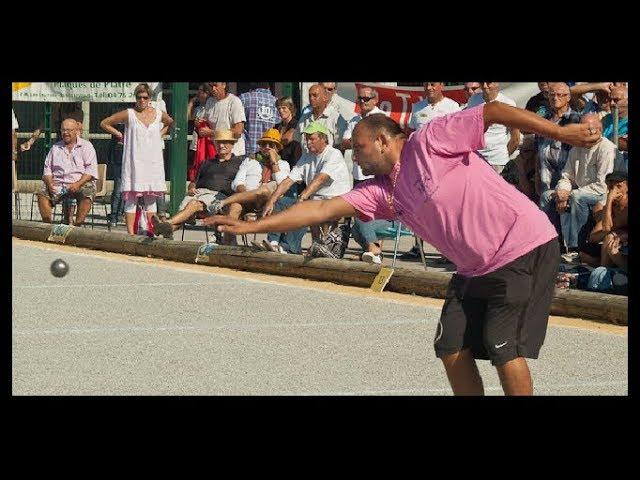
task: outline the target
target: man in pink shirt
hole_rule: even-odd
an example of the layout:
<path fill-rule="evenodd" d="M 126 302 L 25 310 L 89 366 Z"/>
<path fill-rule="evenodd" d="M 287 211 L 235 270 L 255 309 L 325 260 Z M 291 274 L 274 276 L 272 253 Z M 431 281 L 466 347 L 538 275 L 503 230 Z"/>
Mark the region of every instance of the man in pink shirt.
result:
<path fill-rule="evenodd" d="M 43 222 L 51 223 L 52 217 L 52 210 L 55 204 L 64 199 L 76 199 L 78 207 L 74 225 L 81 225 L 84 221 L 89 210 L 96 192 L 95 181 L 98 177 L 96 152 L 91 142 L 78 137 L 79 125 L 77 121 L 72 119 L 67 119 L 62 122 L 61 128 L 62 140 L 54 144 L 45 159 L 43 177 L 43 186 L 38 194 L 38 205 Z M 67 217 L 66 222 L 70 223 L 71 219 Z"/>
<path fill-rule="evenodd" d="M 218 230 L 238 234 L 273 231 L 285 231 L 342 217 L 357 215 L 362 219 L 398 219 L 453 261 L 459 269 L 451 281 L 434 341 L 436 354 L 443 362 L 455 395 L 482 395 L 485 391 L 474 359 L 490 359 L 497 369 L 505 395 L 530 395 L 534 392 L 526 358 L 536 358 L 544 340 L 558 265 L 559 249 L 556 231 L 543 212 L 516 188 L 506 182 L 475 152 L 484 147 L 484 132 L 494 123 L 533 132 L 574 145 L 591 147 L 599 140 L 597 130 L 592 124 L 572 124 L 561 127 L 530 112 L 498 102 L 490 102 L 464 111 L 437 118 L 407 138 L 398 124 L 384 115 L 370 115 L 356 125 L 352 138 L 354 159 L 366 175 L 377 175 L 342 196 L 329 200 L 299 204 L 281 213 L 250 224 L 217 216 Z"/>

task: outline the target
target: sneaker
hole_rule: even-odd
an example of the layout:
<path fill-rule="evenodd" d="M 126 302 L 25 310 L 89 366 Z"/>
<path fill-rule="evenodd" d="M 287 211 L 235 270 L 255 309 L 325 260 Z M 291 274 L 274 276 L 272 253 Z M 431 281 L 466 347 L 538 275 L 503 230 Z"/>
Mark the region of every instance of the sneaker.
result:
<path fill-rule="evenodd" d="M 561 257 L 562 261 L 566 263 L 573 263 L 579 261 L 579 252 L 567 252 L 569 253 L 562 254 Z"/>
<path fill-rule="evenodd" d="M 380 255 L 375 254 L 371 252 L 364 252 L 362 255 L 361 260 L 366 263 L 378 264 L 382 264 L 382 259 Z"/>
<path fill-rule="evenodd" d="M 257 214 L 255 213 L 248 213 L 244 215 L 244 221 L 250 222 L 254 222 L 257 221 Z"/>
<path fill-rule="evenodd" d="M 157 215 L 153 215 L 151 219 L 153 226 L 155 235 L 162 235 L 166 239 L 173 239 L 173 229 L 171 224 L 165 221 L 161 221 Z"/>
<path fill-rule="evenodd" d="M 439 257 L 441 258 L 436 259 L 435 263 L 438 264 L 442 265 L 446 264 L 450 264 L 454 263 L 444 256 Z"/>

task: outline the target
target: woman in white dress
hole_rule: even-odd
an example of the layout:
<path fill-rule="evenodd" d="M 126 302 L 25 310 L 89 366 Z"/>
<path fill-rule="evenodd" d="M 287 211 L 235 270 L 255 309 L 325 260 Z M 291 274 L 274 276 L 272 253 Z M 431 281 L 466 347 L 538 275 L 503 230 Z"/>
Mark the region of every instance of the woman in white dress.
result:
<path fill-rule="evenodd" d="M 147 216 L 150 224 L 151 217 L 157 210 L 156 199 L 164 194 L 166 190 L 162 144 L 162 137 L 175 121 L 168 114 L 152 107 L 151 103 L 151 89 L 147 83 L 141 83 L 134 90 L 136 101 L 134 108 L 123 110 L 103 120 L 100 125 L 107 132 L 122 140 L 123 134 L 113 127 L 119 123 L 125 123 L 125 130 L 123 142 L 123 151 L 121 185 L 122 195 L 125 205 L 125 217 L 128 233 L 133 235 L 136 206 L 139 197 L 143 197 Z"/>

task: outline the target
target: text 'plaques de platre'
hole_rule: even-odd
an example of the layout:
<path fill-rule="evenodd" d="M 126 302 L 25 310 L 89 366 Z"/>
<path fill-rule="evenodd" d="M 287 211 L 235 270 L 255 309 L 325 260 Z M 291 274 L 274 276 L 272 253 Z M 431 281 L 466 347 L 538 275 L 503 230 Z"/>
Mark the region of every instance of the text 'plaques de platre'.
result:
<path fill-rule="evenodd" d="M 66 238 L 74 227 L 71 225 L 61 224 L 52 225 L 50 236 L 48 237 L 48 241 L 65 244 Z"/>
<path fill-rule="evenodd" d="M 382 267 L 377 275 L 374 280 L 370 288 L 374 291 L 378 292 L 382 292 L 388 283 L 390 279 L 394 272 L 394 269 L 389 267 Z"/>
<path fill-rule="evenodd" d="M 195 259 L 195 263 L 205 262 L 203 263 L 209 262 L 209 255 L 219 246 L 215 243 L 203 243 L 199 248 Z"/>

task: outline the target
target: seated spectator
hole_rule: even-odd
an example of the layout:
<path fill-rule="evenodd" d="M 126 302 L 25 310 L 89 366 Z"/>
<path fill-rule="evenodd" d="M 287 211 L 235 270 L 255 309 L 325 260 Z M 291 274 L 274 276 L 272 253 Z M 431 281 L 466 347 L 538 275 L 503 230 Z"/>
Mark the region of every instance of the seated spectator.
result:
<path fill-rule="evenodd" d="M 261 212 L 266 202 L 275 191 L 277 187 L 290 174 L 290 168 L 288 163 L 281 159 L 279 152 L 282 148 L 280 133 L 275 129 L 268 129 L 258 141 L 259 151 L 243 161 L 231 185 L 232 189 L 236 193 L 222 200 L 214 200 L 210 206 L 209 211 L 216 214 L 228 209 L 227 214 L 238 219 L 242 213 L 255 212 Z M 208 224 L 205 218 L 204 224 Z"/>
<path fill-rule="evenodd" d="M 80 124 L 75 120 L 68 118 L 61 123 L 61 131 L 62 139 L 52 146 L 44 162 L 43 183 L 41 190 L 37 193 L 39 210 L 43 221 L 51 224 L 53 207 L 62 200 L 71 200 L 77 202 L 77 212 L 74 226 L 82 225 L 91 207 L 96 191 L 95 181 L 98 176 L 96 151 L 90 141 L 78 137 Z M 70 224 L 72 211 L 68 210 L 66 223 Z"/>
<path fill-rule="evenodd" d="M 312 122 L 303 131 L 308 151 L 304 153 L 287 178 L 281 183 L 265 205 L 263 212 L 264 217 L 270 215 L 274 209 L 276 201 L 289 190 L 294 183 L 304 181 L 307 185 L 296 201 L 301 202 L 308 200 L 320 200 L 329 199 L 344 194 L 352 189 L 352 182 L 343 157 L 339 150 L 329 145 L 329 131 L 321 122 Z M 323 234 L 338 225 L 336 221 L 325 224 L 311 227 L 313 241 L 320 241 Z"/>
<path fill-rule="evenodd" d="M 618 155 L 616 161 L 615 170 L 628 171 L 628 92 L 626 87 L 622 86 L 614 86 L 611 90 L 610 97 L 611 113 L 604 117 L 603 122 L 603 135 L 609 140 L 614 141 L 613 109 L 617 106 L 618 114 Z"/>
<path fill-rule="evenodd" d="M 546 211 L 559 234 L 561 234 L 560 220 L 556 208 L 547 208 L 549 203 L 543 202 L 543 193 L 550 190 L 555 190 L 568 157 L 569 152 L 573 146 L 569 144 L 536 135 L 535 140 L 535 146 L 538 159 L 536 166 L 536 192 L 540 197 L 540 207 Z M 544 117 L 560 126 L 580 122 L 580 115 L 569 107 L 570 95 L 569 87 L 566 83 L 558 82 L 552 82 L 549 86 L 549 92 L 550 112 Z"/>
<path fill-rule="evenodd" d="M 537 82 L 540 92 L 529 99 L 526 104 L 525 109 L 532 112 L 544 117 L 549 113 L 550 107 L 548 96 L 549 88 L 549 82 Z"/>
<path fill-rule="evenodd" d="M 505 125 L 493 124 L 485 131 L 485 148 L 477 151 L 493 168 L 497 173 L 501 173 L 520 143 L 520 133 L 518 129 L 508 129 Z M 471 108 L 478 105 L 495 101 L 501 102 L 516 107 L 516 102 L 499 91 L 499 82 L 480 82 L 482 92 L 474 95 L 469 99 L 467 108 Z"/>
<path fill-rule="evenodd" d="M 588 238 L 588 243 L 581 248 L 580 254 L 581 260 L 593 266 L 610 266 L 614 265 L 624 269 L 627 269 L 628 230 L 628 185 L 626 172 L 614 171 L 606 176 L 605 180 L 608 190 L 606 200 L 597 204 L 601 209 L 596 223 Z"/>
<path fill-rule="evenodd" d="M 189 183 L 187 195 L 179 206 L 179 212 L 169 219 L 161 221 L 157 215 L 151 216 L 155 234 L 169 239 L 173 239 L 173 232 L 181 227 L 185 222 L 195 220 L 196 215 L 210 214 L 209 209 L 214 200 L 221 200 L 233 194 L 232 183 L 245 157 L 236 155 L 232 153 L 234 146 L 238 139 L 230 129 L 225 130 L 216 130 L 213 135 L 217 153 L 216 158 L 205 161 L 201 166 L 194 182 Z M 225 243 L 232 243 L 236 236 L 224 236 Z"/>
<path fill-rule="evenodd" d="M 555 190 L 548 190 L 543 193 L 540 203 L 542 209 L 549 214 L 549 209 L 554 209 L 560 216 L 562 235 L 568 251 L 563 257 L 566 261 L 572 261 L 578 257 L 579 245 L 579 234 L 584 228 L 587 223 L 592 208 L 598 201 L 603 201 L 607 190 L 605 176 L 613 171 L 616 149 L 612 142 L 602 137 L 598 143 L 590 148 L 580 147 L 575 147 L 570 150 L 567 160 Z M 581 122 L 589 125 L 600 133 L 602 132 L 602 124 L 597 114 L 592 113 L 582 116 Z"/>

